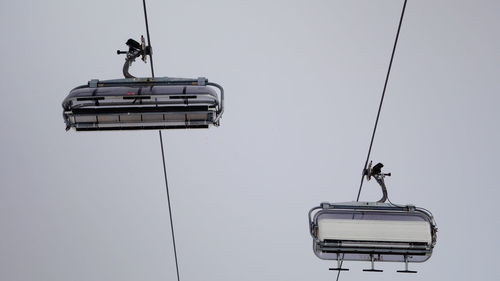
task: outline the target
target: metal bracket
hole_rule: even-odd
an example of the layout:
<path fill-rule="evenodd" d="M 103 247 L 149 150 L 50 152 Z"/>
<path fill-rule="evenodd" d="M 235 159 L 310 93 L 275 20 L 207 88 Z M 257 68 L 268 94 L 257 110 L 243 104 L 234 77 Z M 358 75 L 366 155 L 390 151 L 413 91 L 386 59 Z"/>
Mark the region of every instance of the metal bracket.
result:
<path fill-rule="evenodd" d="M 347 268 L 342 268 L 343 260 L 344 259 L 340 259 L 340 255 L 341 254 L 337 253 L 337 267 L 335 268 L 329 268 L 329 270 L 338 271 L 349 271 L 349 269 Z"/>
<path fill-rule="evenodd" d="M 132 39 L 128 39 L 126 43 L 130 50 L 124 51 L 117 50 L 118 55 L 122 54 L 126 54 L 125 62 L 123 68 L 123 74 L 125 78 L 136 78 L 129 73 L 129 68 L 135 60 L 137 58 L 140 56 L 142 60 L 146 63 L 147 61 L 147 56 L 152 54 L 152 50 L 151 46 L 146 46 L 144 37 L 141 34 L 141 43 L 138 42 Z"/>
<path fill-rule="evenodd" d="M 383 272 L 383 270 L 377 269 L 374 268 L 374 264 L 375 258 L 373 254 L 370 254 L 371 260 L 371 268 L 369 269 L 363 269 L 364 272 Z"/>
<path fill-rule="evenodd" d="M 98 79 L 93 79 L 89 81 L 88 84 L 89 88 L 97 88 L 99 81 Z"/>
<path fill-rule="evenodd" d="M 198 77 L 198 86 L 205 86 L 208 80 L 209 79 L 207 79 L 204 77 Z"/>
<path fill-rule="evenodd" d="M 372 162 L 371 160 L 367 168 L 363 171 L 363 175 L 365 175 L 368 181 L 373 177 L 381 187 L 382 189 L 382 194 L 383 192 L 382 198 L 378 201 L 376 202 L 382 203 L 386 201 L 388 197 L 387 188 L 385 184 L 384 178 L 387 176 L 391 176 L 391 173 L 382 173 L 381 169 L 385 166 L 381 163 L 378 163 L 374 166 L 372 168 Z"/>
<path fill-rule="evenodd" d="M 321 204 L 320 202 L 320 207 L 323 209 L 329 209 L 330 207 L 330 203 L 326 202 L 322 202 Z"/>
<path fill-rule="evenodd" d="M 416 272 L 418 271 L 408 270 L 408 256 L 405 255 L 404 258 L 405 266 L 405 270 L 397 270 L 398 273 L 418 273 Z"/>

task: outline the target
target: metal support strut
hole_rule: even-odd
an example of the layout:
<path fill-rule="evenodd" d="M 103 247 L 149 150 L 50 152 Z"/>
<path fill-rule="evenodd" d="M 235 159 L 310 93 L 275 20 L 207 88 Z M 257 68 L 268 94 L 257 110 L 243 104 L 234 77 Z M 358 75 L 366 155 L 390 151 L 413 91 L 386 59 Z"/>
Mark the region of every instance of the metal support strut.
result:
<path fill-rule="evenodd" d="M 337 253 L 337 267 L 335 268 L 329 268 L 329 270 L 338 271 L 349 271 L 349 269 L 347 268 L 342 268 L 343 261 L 343 257 L 341 260 L 340 255 L 340 253 Z"/>
<path fill-rule="evenodd" d="M 408 269 L 408 257 L 406 254 L 404 257 L 405 266 L 405 270 L 397 270 L 398 273 L 417 273 L 417 271 L 409 270 Z"/>
<path fill-rule="evenodd" d="M 374 268 L 374 264 L 375 258 L 373 254 L 370 254 L 371 260 L 371 268 L 369 269 L 363 269 L 363 271 L 368 272 L 383 272 L 383 270 L 377 269 Z"/>

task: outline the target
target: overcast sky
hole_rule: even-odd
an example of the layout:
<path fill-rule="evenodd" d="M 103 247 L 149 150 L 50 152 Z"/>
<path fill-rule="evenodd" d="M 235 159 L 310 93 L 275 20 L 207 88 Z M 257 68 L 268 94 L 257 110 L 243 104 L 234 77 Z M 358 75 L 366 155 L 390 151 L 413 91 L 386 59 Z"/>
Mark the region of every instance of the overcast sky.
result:
<path fill-rule="evenodd" d="M 355 199 L 403 1 L 321 1 L 147 0 L 156 76 L 189 77 L 205 76 L 226 89 L 226 110 L 218 129 L 164 131 L 166 155 L 181 279 L 192 281 L 276 281 L 333 280 L 332 262 L 320 260 L 313 254 L 306 213 L 322 201 L 343 202 Z M 71 89 L 94 78 L 105 79 L 120 78 L 124 57 L 115 55 L 116 49 L 125 49 L 125 40 L 145 34 L 141 1 L 110 0 L 106 1 L 0 1 L 0 32 L 2 36 L 0 74 L 0 135 L 0 280 L 20 281 L 176 280 L 158 131 L 106 132 L 66 132 L 60 104 Z M 371 159 L 385 164 L 385 170 L 394 174 L 386 180 L 392 202 L 413 204 L 432 210 L 439 228 L 437 246 L 429 261 L 411 266 L 419 275 L 396 274 L 403 264 L 377 264 L 385 273 L 373 274 L 361 272 L 369 263 L 345 262 L 351 271 L 342 274 L 340 280 L 497 280 L 500 227 L 496 204 L 499 198 L 500 44 L 500 1 L 469 1 L 409 0 Z M 361 201 L 379 200 L 380 188 L 373 182 L 367 182 L 361 194 Z M 149 76 L 149 66 L 138 61 L 130 70 L 138 76 Z"/>

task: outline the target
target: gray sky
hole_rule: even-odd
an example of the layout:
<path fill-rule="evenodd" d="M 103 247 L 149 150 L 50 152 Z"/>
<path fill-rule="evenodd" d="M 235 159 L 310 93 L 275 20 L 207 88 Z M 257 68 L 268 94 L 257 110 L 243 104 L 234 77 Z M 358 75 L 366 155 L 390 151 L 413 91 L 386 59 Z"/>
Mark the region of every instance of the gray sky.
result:
<path fill-rule="evenodd" d="M 333 280 L 334 274 L 326 269 L 333 263 L 315 258 L 307 224 L 307 211 L 323 201 L 344 202 L 355 198 L 403 1 L 240 1 L 148 0 L 151 34 L 157 76 L 205 77 L 224 86 L 227 94 L 226 111 L 219 129 L 165 131 L 167 163 L 182 280 L 273 280 Z M 106 79 L 119 78 L 124 57 L 115 55 L 129 37 L 136 39 L 145 32 L 141 1 L 0 1 L 0 23 L 2 63 L 0 67 L 0 133 L 0 279 L 12 281 L 43 280 L 176 280 L 157 131 L 65 133 L 61 102 L 71 89 L 93 78 Z M 341 280 L 495 280 L 497 275 L 500 228 L 495 212 L 498 198 L 499 121 L 500 1 L 415 1 L 409 0 L 372 156 L 394 175 L 387 180 L 391 201 L 416 204 L 432 211 L 439 227 L 438 242 L 430 261 L 412 266 L 420 275 L 401 275 L 394 272 L 401 264 L 379 264 L 384 274 L 361 273 L 369 264 L 346 262 L 351 271 L 342 274 Z M 366 183 L 360 199 L 364 201 L 379 199 L 379 187 L 373 182 Z M 147 77 L 148 65 L 137 62 L 130 72 Z"/>

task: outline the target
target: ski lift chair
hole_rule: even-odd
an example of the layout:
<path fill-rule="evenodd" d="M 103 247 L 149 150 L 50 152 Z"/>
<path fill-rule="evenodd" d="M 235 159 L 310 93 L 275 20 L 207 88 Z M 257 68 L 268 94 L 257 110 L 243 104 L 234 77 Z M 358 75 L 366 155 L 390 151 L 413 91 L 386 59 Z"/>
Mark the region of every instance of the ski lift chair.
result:
<path fill-rule="evenodd" d="M 437 228 L 432 214 L 425 209 L 409 205 L 398 205 L 378 201 L 374 202 L 322 203 L 317 207 L 311 209 L 309 213 L 309 221 L 310 233 L 313 239 L 313 248 L 315 255 L 321 259 L 337 261 L 337 267 L 330 270 L 349 270 L 341 267 L 343 260 L 356 261 L 366 261 L 371 262 L 371 268 L 363 271 L 376 272 L 382 271 L 374 268 L 374 261 L 393 262 L 405 262 L 405 270 L 397 270 L 403 273 L 417 273 L 408 269 L 408 262 L 424 262 L 430 258 L 435 245 Z M 370 168 L 368 175 L 374 177 L 383 183 L 383 177 L 391 174 L 382 174 L 379 169 L 377 174 L 372 173 Z M 383 200 L 387 199 L 387 193 L 385 189 Z"/>
<path fill-rule="evenodd" d="M 195 79 L 160 77 L 162 78 L 137 78 L 129 73 L 129 67 L 136 58 L 141 56 L 145 62 L 147 55 L 151 55 L 151 48 L 145 46 L 144 40 L 142 36 L 142 44 L 132 39 L 127 40 L 128 51 L 117 51 L 117 54 L 127 54 L 123 70 L 125 79 L 105 80 L 90 80 L 88 84 L 74 88 L 65 99 L 62 104 L 66 130 L 73 128 L 78 131 L 111 130 L 173 129 L 207 128 L 211 125 L 218 126 L 223 111 L 224 97 L 224 90 L 220 85 L 213 83 L 202 77 Z"/>

